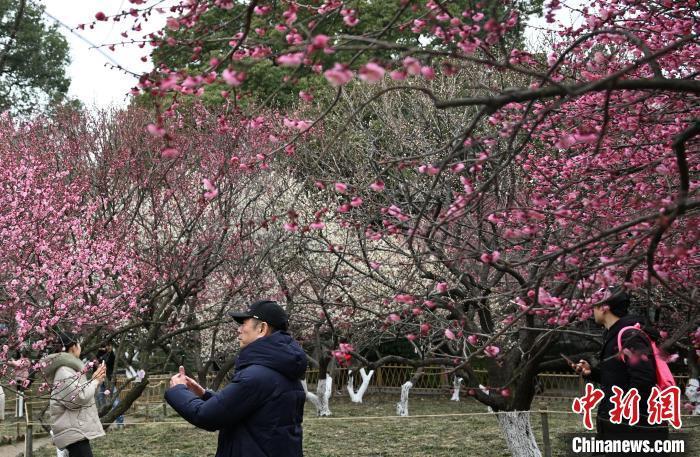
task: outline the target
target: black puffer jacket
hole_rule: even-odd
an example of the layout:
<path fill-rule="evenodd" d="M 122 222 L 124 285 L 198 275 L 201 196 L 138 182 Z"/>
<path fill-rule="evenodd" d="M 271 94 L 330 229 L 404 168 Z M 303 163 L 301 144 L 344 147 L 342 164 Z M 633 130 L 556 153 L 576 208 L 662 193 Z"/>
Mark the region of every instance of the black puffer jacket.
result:
<path fill-rule="evenodd" d="M 608 422 L 613 404 L 610 400 L 614 394 L 612 387 L 618 385 L 625 393 L 635 386 L 640 394 L 639 410 L 640 414 L 639 425 L 648 426 L 647 417 L 648 417 L 647 402 L 652 389 L 656 384 L 656 370 L 651 347 L 646 337 L 636 330 L 628 330 L 623 333 L 622 340 L 623 348 L 645 356 L 633 361 L 626 357 L 624 363 L 619 357 L 619 350 L 617 341 L 618 333 L 622 328 L 640 323 L 642 326 L 642 320 L 635 316 L 626 316 L 621 318 L 603 334 L 603 345 L 599 357 L 599 363 L 592 368 L 590 379 L 598 383 L 605 395 L 598 407 L 598 419 Z"/>
<path fill-rule="evenodd" d="M 304 376 L 307 365 L 306 355 L 288 333 L 279 331 L 267 337 L 258 339 L 242 349 L 236 363 L 235 373 L 230 384 L 220 391 L 215 393 L 208 391 L 201 399 L 181 385 L 168 389 L 165 394 L 166 401 L 184 418 L 195 426 L 211 431 L 219 431 L 216 457 L 302 457 L 302 426 L 303 412 L 306 396 L 300 380 Z"/>

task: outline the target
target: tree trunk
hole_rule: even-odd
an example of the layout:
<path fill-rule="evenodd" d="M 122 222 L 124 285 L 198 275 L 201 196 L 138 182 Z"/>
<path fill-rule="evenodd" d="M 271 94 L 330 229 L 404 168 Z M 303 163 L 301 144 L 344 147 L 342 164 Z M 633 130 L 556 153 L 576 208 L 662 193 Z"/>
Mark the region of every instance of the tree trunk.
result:
<path fill-rule="evenodd" d="M 413 387 L 413 383 L 410 381 L 408 381 L 402 385 L 401 390 L 401 397 L 400 402 L 397 403 L 397 415 L 403 417 L 409 416 L 408 408 L 409 390 Z"/>
<path fill-rule="evenodd" d="M 360 374 L 362 378 L 362 382 L 356 393 L 354 390 L 354 375 L 351 369 L 348 373 L 348 380 L 347 389 L 349 393 L 351 401 L 355 403 L 362 403 L 363 397 L 368 387 L 372 377 L 374 373 L 374 370 L 370 370 L 369 374 L 367 374 L 364 367 L 360 369 Z"/>
<path fill-rule="evenodd" d="M 455 376 L 453 380 L 453 391 L 451 399 L 451 401 L 455 401 L 459 402 L 460 400 L 460 388 L 463 381 L 463 378 L 459 377 L 460 376 Z"/>
<path fill-rule="evenodd" d="M 697 355 L 694 348 L 692 348 L 688 352 L 687 358 L 689 373 L 689 378 L 684 392 L 693 407 L 693 408 L 689 413 L 695 416 L 700 416 L 700 388 L 698 385 L 698 380 L 700 372 L 700 366 Z"/>
<path fill-rule="evenodd" d="M 0 388 L 0 421 L 4 421 L 5 419 L 5 394 L 3 389 L 1 385 Z"/>
<path fill-rule="evenodd" d="M 541 457 L 541 453 L 537 444 L 531 423 L 529 411 L 502 411 L 496 413 L 498 422 L 503 432 L 512 457 Z"/>
<path fill-rule="evenodd" d="M 484 386 L 485 385 L 479 384 L 479 390 L 484 393 L 484 394 L 487 398 L 490 394 L 489 389 Z M 489 412 L 493 412 L 493 411 L 492 407 L 487 405 L 487 411 Z"/>
<path fill-rule="evenodd" d="M 33 457 L 33 405 L 27 403 L 24 405 L 26 414 L 25 444 L 25 448 L 24 457 Z"/>
<path fill-rule="evenodd" d="M 329 408 L 329 402 L 332 391 L 332 377 L 328 374 L 326 374 L 326 378 L 318 381 L 317 390 L 317 396 L 320 401 L 320 406 L 318 409 L 318 416 L 331 416 L 331 412 Z"/>
<path fill-rule="evenodd" d="M 688 352 L 687 360 L 688 364 L 689 372 L 689 378 L 696 378 L 700 377 L 700 361 L 696 352 L 692 348 Z"/>
<path fill-rule="evenodd" d="M 20 418 L 24 417 L 24 393 L 17 387 L 16 391 L 15 408 L 15 417 Z"/>
<path fill-rule="evenodd" d="M 213 380 L 210 387 L 212 390 L 217 391 L 221 386 L 229 372 L 234 368 L 237 359 L 237 355 L 236 355 L 228 359 L 220 366 L 220 370 L 217 375 Z"/>
<path fill-rule="evenodd" d="M 211 368 L 213 365 L 213 360 L 209 360 L 203 364 L 201 368 L 197 372 L 197 382 L 203 386 L 207 386 L 207 378 Z"/>
<path fill-rule="evenodd" d="M 410 389 L 417 383 L 419 379 L 422 375 L 424 370 L 423 367 L 419 367 L 414 373 L 410 380 L 403 384 L 401 390 L 401 398 L 399 403 L 397 403 L 397 416 L 405 417 L 409 415 L 408 408 L 408 402 Z"/>
<path fill-rule="evenodd" d="M 306 381 L 302 381 L 302 384 L 305 391 L 307 400 L 311 402 L 315 407 L 319 417 L 324 417 L 331 416 L 331 412 L 329 408 L 329 401 L 332 390 L 332 377 L 327 373 L 325 379 L 319 379 L 317 386 L 317 393 L 315 394 L 308 391 L 308 387 Z"/>
<path fill-rule="evenodd" d="M 130 408 L 133 403 L 142 395 L 149 382 L 146 376 L 141 382 L 136 384 L 127 394 L 123 401 L 106 413 L 105 415 L 101 416 L 101 420 L 103 423 L 106 431 L 116 419 Z"/>

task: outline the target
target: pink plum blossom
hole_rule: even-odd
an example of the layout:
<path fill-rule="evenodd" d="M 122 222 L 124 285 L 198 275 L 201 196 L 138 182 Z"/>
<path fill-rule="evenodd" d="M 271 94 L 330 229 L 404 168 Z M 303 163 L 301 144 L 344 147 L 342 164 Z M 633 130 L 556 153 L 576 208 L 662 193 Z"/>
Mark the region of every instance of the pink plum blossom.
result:
<path fill-rule="evenodd" d="M 359 73 L 359 78 L 363 81 L 370 83 L 378 82 L 382 79 L 385 73 L 384 68 L 379 65 L 375 63 L 370 62 L 360 68 Z"/>
<path fill-rule="evenodd" d="M 375 181 L 370 185 L 370 189 L 375 192 L 381 192 L 384 190 L 385 186 L 384 182 L 382 181 Z"/>
<path fill-rule="evenodd" d="M 203 186 L 205 190 L 204 197 L 207 200 L 211 200 L 215 198 L 218 194 L 218 190 L 211 180 L 207 178 L 203 178 Z"/>
<path fill-rule="evenodd" d="M 227 68 L 222 73 L 222 77 L 227 84 L 234 87 L 237 87 L 241 85 L 245 79 L 246 75 L 242 72 L 238 72 Z"/>
<path fill-rule="evenodd" d="M 304 55 L 302 52 L 294 52 L 296 53 L 283 54 L 277 58 L 277 63 L 282 66 L 292 67 L 300 65 L 303 61 Z"/>
<path fill-rule="evenodd" d="M 164 128 L 155 124 L 148 124 L 147 129 L 148 133 L 155 137 L 161 137 L 165 136 L 166 132 Z"/>
<path fill-rule="evenodd" d="M 179 157 L 180 156 L 180 152 L 177 148 L 171 147 L 167 147 L 163 149 L 162 148 L 161 154 L 162 158 L 167 159 L 174 159 Z"/>
<path fill-rule="evenodd" d="M 341 86 L 347 84 L 353 77 L 353 73 L 345 66 L 341 64 L 336 63 L 333 68 L 325 71 L 324 75 L 331 85 L 335 87 Z"/>
<path fill-rule="evenodd" d="M 497 356 L 500 352 L 500 348 L 496 346 L 490 345 L 484 348 L 484 352 L 487 356 L 492 358 Z"/>

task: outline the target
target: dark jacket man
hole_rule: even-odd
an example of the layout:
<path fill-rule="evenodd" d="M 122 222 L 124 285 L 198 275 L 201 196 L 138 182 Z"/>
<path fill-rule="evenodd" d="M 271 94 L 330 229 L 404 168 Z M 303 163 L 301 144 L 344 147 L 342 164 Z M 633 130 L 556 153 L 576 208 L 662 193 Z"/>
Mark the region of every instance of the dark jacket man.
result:
<path fill-rule="evenodd" d="M 229 313 L 239 324 L 238 339 L 242 348 L 236 361 L 234 375 L 230 384 L 217 393 L 206 391 L 193 380 L 185 375 L 184 368 L 180 366 L 180 373 L 171 378 L 171 388 L 165 392 L 166 401 L 184 418 L 195 426 L 211 431 L 219 431 L 216 457 L 299 457 L 303 456 L 302 443 L 302 420 L 306 395 L 300 380 L 304 377 L 307 365 L 306 354 L 286 330 L 288 323 L 287 314 L 276 301 L 262 300 L 251 304 L 246 311 Z"/>
<path fill-rule="evenodd" d="M 305 393 L 300 381 L 306 370 L 307 360 L 304 352 L 287 332 L 277 331 L 266 337 L 258 339 L 242 349 L 236 362 L 235 373 L 230 384 L 220 391 L 215 393 L 208 391 L 200 398 L 183 385 L 178 385 L 166 391 L 165 399 L 181 416 L 194 425 L 209 431 L 219 431 L 216 457 L 302 457 L 302 422 Z"/>

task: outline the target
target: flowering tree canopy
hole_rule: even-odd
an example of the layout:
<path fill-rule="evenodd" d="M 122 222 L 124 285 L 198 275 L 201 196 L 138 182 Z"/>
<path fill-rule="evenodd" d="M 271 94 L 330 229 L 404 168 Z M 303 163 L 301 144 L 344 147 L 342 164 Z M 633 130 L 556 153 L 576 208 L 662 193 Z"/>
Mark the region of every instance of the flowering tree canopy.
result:
<path fill-rule="evenodd" d="M 32 354 L 36 384 L 45 387 L 38 355 L 54 349 L 59 331 L 82 334 L 86 355 L 111 338 L 129 342 L 128 353 L 140 352 L 139 367 L 147 374 L 158 362 L 150 359 L 158 352 L 168 357 L 178 348 L 171 343 L 187 335 L 217 328 L 228 322 L 224 312 L 269 289 L 274 278 L 258 274 L 252 266 L 262 261 L 275 235 L 261 227 L 261 220 L 275 215 L 270 212 L 275 196 L 269 175 L 259 175 L 265 164 L 256 158 L 255 147 L 261 137 L 238 135 L 225 119 L 199 107 L 173 117 L 163 114 L 163 122 L 191 134 L 178 136 L 171 145 L 181 159 L 164 157 L 160 138 L 149 123 L 151 114 L 137 108 L 117 113 L 97 113 L 94 117 L 70 112 L 19 126 L 4 116 L 1 147 L 3 162 L 3 206 L 0 230 L 3 244 L 0 313 L 3 317 L 1 362 L 10 360 L 18 348 Z M 236 162 L 220 153 L 235 143 L 246 145 Z M 2 364 L 2 381 L 15 379 L 11 366 Z M 147 376 L 143 377 L 133 399 L 146 386 Z M 262 134 L 267 129 L 260 124 L 255 132 Z M 122 402 L 120 409 L 128 408 L 130 402 Z M 215 341 L 222 331 L 211 335 Z"/>
<path fill-rule="evenodd" d="M 279 87 L 294 87 L 305 74 L 322 76 L 334 95 L 300 91 L 298 107 L 280 122 L 290 135 L 288 141 L 271 142 L 261 156 L 291 155 L 315 128 L 321 138 L 330 115 L 341 111 L 341 95 L 356 84 L 365 86 L 366 99 L 343 111 L 349 122 L 360 118 L 395 91 L 423 98 L 434 111 L 460 113 L 463 117 L 424 149 L 402 143 L 392 148 L 380 145 L 359 175 L 356 168 L 327 170 L 324 176 L 303 176 L 306 181 L 335 194 L 342 204 L 302 222 L 297 215 L 284 223 L 287 229 L 320 230 L 328 220 L 360 231 L 371 240 L 395 240 L 396 254 L 412 257 L 412 273 L 446 286 L 436 289 L 441 296 L 462 294 L 473 303 L 497 298 L 500 318 L 490 323 L 483 309 L 479 324 L 490 346 L 509 330 L 540 321 L 548 326 L 563 326 L 589 316 L 599 288 L 623 282 L 633 289 L 659 285 L 680 304 L 694 305 L 697 291 L 697 149 L 699 84 L 697 80 L 698 18 L 696 1 L 660 2 L 597 0 L 574 8 L 556 0 L 545 2 L 543 16 L 554 37 L 547 46 L 524 46 L 525 12 L 539 5 L 521 2 L 401 1 L 383 6 L 380 24 L 369 18 L 373 2 L 331 0 L 307 2 L 182 1 L 167 9 L 143 0 L 114 18 L 98 13 L 95 21 L 128 20 L 132 28 L 124 33 L 137 43 L 141 21 L 157 12 L 168 16 L 166 29 L 143 40 L 158 50 L 159 67 L 142 77 L 136 92 L 150 94 L 162 108 L 177 109 L 179 97 L 204 96 L 209 86 L 226 85 L 221 102 L 240 110 L 250 123 L 263 122 L 265 105 L 275 94 L 260 100 L 247 76 L 260 66 L 273 68 Z M 471 77 L 450 94 L 439 94 L 437 78 Z M 398 302 L 408 306 L 425 295 L 393 285 Z M 698 321 L 695 313 L 675 336 L 686 336 Z M 167 144 L 178 133 L 158 130 Z M 280 162 L 294 168 L 294 159 Z"/>

